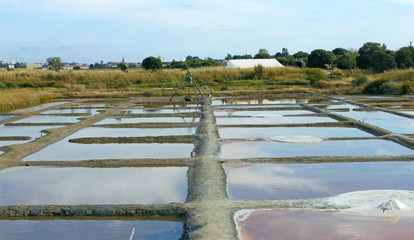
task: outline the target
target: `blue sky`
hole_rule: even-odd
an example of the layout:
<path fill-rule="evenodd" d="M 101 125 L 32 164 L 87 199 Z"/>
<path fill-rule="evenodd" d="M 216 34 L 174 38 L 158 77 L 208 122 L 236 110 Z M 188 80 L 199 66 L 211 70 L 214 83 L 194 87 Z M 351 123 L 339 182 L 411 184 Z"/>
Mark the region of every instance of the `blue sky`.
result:
<path fill-rule="evenodd" d="M 288 48 L 291 54 L 301 51 L 309 52 L 315 49 L 331 50 L 338 47 L 359 49 L 366 41 L 385 43 L 389 49 L 396 50 L 414 40 L 414 0 L 330 0 L 316 0 L 312 1 L 298 0 L 127 0 L 119 1 L 105 0 L 0 0 L 0 60 L 10 61 L 45 62 L 47 57 L 58 56 L 67 62 L 78 62 L 119 61 L 124 57 L 127 62 L 139 62 L 148 56 L 164 55 L 166 60 L 183 60 L 188 55 L 223 59 L 228 54 L 255 54 L 261 48 L 267 49 L 271 55 L 280 52 L 283 47 Z"/>

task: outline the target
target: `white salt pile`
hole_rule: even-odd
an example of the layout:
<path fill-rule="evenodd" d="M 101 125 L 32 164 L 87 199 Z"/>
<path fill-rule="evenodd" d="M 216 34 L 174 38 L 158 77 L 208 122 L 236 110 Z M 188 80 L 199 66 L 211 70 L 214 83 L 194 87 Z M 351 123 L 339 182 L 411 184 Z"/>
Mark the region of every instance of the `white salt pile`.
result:
<path fill-rule="evenodd" d="M 360 191 L 347 193 L 328 198 L 322 202 L 325 205 L 334 208 L 338 208 L 338 212 L 342 214 L 369 216 L 397 217 L 400 216 L 414 216 L 414 191 L 396 190 L 373 190 L 371 191 Z"/>

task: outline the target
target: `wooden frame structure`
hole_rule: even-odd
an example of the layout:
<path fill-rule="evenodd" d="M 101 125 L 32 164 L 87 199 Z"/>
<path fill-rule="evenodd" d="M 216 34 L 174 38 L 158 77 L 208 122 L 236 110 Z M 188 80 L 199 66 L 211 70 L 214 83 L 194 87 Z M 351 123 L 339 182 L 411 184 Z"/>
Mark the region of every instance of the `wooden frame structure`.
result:
<path fill-rule="evenodd" d="M 187 71 L 187 73 L 184 77 L 182 81 L 179 86 L 171 97 L 170 100 L 171 101 L 178 91 L 182 86 L 184 82 L 188 82 L 192 84 L 193 87 L 198 101 L 205 99 L 204 98 L 204 97 L 196 82 L 194 80 L 190 72 L 191 71 Z M 186 101 L 190 101 L 190 98 L 185 98 Z M 197 91 L 198 89 L 198 93 Z M 199 98 L 201 97 L 201 99 Z M 199 96 L 200 94 L 200 97 Z"/>

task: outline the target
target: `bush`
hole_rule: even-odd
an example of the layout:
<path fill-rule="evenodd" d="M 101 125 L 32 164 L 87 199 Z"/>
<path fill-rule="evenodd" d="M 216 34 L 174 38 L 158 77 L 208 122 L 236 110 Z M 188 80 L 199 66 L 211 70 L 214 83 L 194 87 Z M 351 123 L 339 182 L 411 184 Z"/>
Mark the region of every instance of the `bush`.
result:
<path fill-rule="evenodd" d="M 341 80 L 343 76 L 344 75 L 340 72 L 338 71 L 334 71 L 330 73 L 329 78 L 334 79 Z"/>
<path fill-rule="evenodd" d="M 402 84 L 401 89 L 401 93 L 403 94 L 407 94 L 411 92 L 413 84 L 412 82 L 407 80 L 408 81 L 404 81 Z"/>
<path fill-rule="evenodd" d="M 390 89 L 389 83 L 388 85 L 386 84 L 390 81 L 389 80 L 383 79 L 379 79 L 371 82 L 364 88 L 363 93 L 368 94 L 382 94 L 387 93 Z"/>
<path fill-rule="evenodd" d="M 264 70 L 263 66 L 259 64 L 260 65 L 255 66 L 254 68 L 253 75 L 253 79 L 262 79 L 264 75 Z"/>
<path fill-rule="evenodd" d="M 307 78 L 309 81 L 311 86 L 315 86 L 316 87 L 321 85 L 321 82 L 326 80 L 326 76 L 322 70 L 317 68 L 312 68 L 310 69 L 305 69 L 305 73 L 307 74 Z"/>
<path fill-rule="evenodd" d="M 368 81 L 368 77 L 365 75 L 357 75 L 352 82 L 351 82 L 353 86 L 358 87 L 363 85 L 367 83 Z"/>

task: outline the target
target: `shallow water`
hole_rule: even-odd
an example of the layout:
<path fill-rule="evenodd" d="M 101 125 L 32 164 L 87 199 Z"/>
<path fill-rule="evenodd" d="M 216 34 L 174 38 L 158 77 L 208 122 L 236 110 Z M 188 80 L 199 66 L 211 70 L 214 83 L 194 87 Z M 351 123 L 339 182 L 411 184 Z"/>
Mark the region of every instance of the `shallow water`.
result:
<path fill-rule="evenodd" d="M 10 115 L 4 114 L 0 114 L 0 120 L 3 120 L 14 117 L 17 115 Z"/>
<path fill-rule="evenodd" d="M 156 122 L 175 123 L 186 123 L 199 122 L 199 118 L 197 117 L 147 117 L 133 118 L 111 117 L 103 120 L 95 124 L 95 125 L 102 124 L 113 124 L 134 123 L 149 123 Z"/>
<path fill-rule="evenodd" d="M 239 127 L 234 128 L 226 127 L 218 128 L 220 137 L 225 139 L 228 138 L 266 138 L 278 136 L 291 136 L 304 135 L 318 137 L 322 138 L 339 137 L 372 137 L 373 135 L 355 128 L 335 127 L 272 127 L 266 128 L 254 127 L 250 128 L 244 127 L 245 128 Z"/>
<path fill-rule="evenodd" d="M 119 217 L 119 218 L 107 220 L 101 218 L 80 220 L 76 219 L 36 220 L 0 220 L 0 239 L 27 240 L 37 239 L 48 240 L 71 240 L 75 239 L 80 240 L 98 240 L 129 239 L 133 228 L 135 228 L 133 239 L 140 239 L 144 240 L 159 239 L 175 240 L 180 238 L 183 232 L 183 227 L 182 222 L 161 220 L 144 220 L 129 218 L 125 218 Z"/>
<path fill-rule="evenodd" d="M 337 121 L 333 119 L 328 117 L 279 117 L 276 116 L 274 117 L 261 118 L 257 117 L 242 117 L 238 118 L 224 117 L 217 117 L 215 122 L 219 125 L 232 125 L 255 124 L 289 124 L 312 123 L 331 122 L 335 122 Z"/>
<path fill-rule="evenodd" d="M 30 137 L 31 139 L 30 140 L 18 141 L 0 141 L 0 147 L 10 145 L 17 144 L 21 144 L 29 142 L 46 135 L 48 134 L 41 131 L 52 128 L 61 127 L 59 126 L 8 126 L 0 125 L 0 136 L 18 136 L 16 137 L 23 136 Z"/>
<path fill-rule="evenodd" d="M 38 115 L 34 115 L 17 121 L 12 122 L 15 123 L 76 123 L 80 121 L 79 118 L 82 118 L 78 116 L 71 117 L 73 116 L 56 116 Z"/>
<path fill-rule="evenodd" d="M 380 111 L 352 111 L 348 112 L 342 112 L 337 114 L 343 115 L 366 123 L 377 126 L 395 133 L 414 133 L 414 119 L 412 119 L 392 114 Z"/>
<path fill-rule="evenodd" d="M 274 142 L 258 141 L 226 142 L 222 142 L 221 147 L 220 158 L 229 158 L 233 159 L 242 158 L 279 157 L 313 156 L 355 156 L 406 155 L 414 155 L 414 151 L 393 142 L 384 140 L 342 140 L 340 141 L 326 141 L 314 143 L 296 143 Z"/>
<path fill-rule="evenodd" d="M 239 105 L 248 104 L 252 105 L 261 104 L 296 104 L 311 103 L 315 103 L 323 101 L 330 101 L 324 98 L 270 98 L 254 99 L 232 98 L 228 98 L 216 99 L 218 98 L 212 100 L 212 105 Z"/>
<path fill-rule="evenodd" d="M 61 105 L 69 102 L 71 101 L 62 101 L 58 102 L 54 102 L 42 104 L 41 105 L 29 108 L 26 108 L 13 111 L 12 113 L 17 113 L 21 114 L 24 113 L 28 113 L 36 111 L 47 108 L 54 106 Z"/>
<path fill-rule="evenodd" d="M 223 164 L 227 176 L 229 197 L 236 199 L 241 199 L 245 200 L 258 199 L 275 200 L 317 198 L 329 197 L 348 192 L 368 190 L 386 190 L 390 189 L 399 190 L 414 190 L 414 162 L 368 162 L 364 163 L 332 163 L 310 164 L 237 164 L 233 163 Z"/>
<path fill-rule="evenodd" d="M 45 167 L 18 167 L 0 170 L 0 205 L 38 205 L 59 204 L 63 205 L 102 204 L 162 204 L 172 202 L 184 202 L 187 194 L 187 167 L 154 167 L 132 168 L 67 168 Z"/>
<path fill-rule="evenodd" d="M 97 144 L 84 144 L 70 143 L 67 141 L 73 137 L 71 136 L 68 137 L 24 158 L 23 161 L 75 161 L 97 159 L 125 159 L 148 158 L 189 158 L 194 148 L 194 144 L 178 143 L 119 143 Z"/>
<path fill-rule="evenodd" d="M 145 108 L 141 109 L 126 109 L 122 110 L 121 114 L 153 114 L 151 113 L 158 114 L 173 114 L 186 113 L 190 113 L 201 112 L 194 109 L 182 109 L 156 108 Z"/>
<path fill-rule="evenodd" d="M 106 111 L 103 109 L 98 109 L 100 108 L 92 109 L 69 109 L 65 108 L 67 109 L 58 109 L 46 111 L 45 111 L 40 114 L 82 114 L 97 115 L 101 113 L 101 111 Z"/>
<path fill-rule="evenodd" d="M 289 115 L 310 114 L 314 114 L 314 112 L 305 110 L 285 110 L 265 111 L 229 111 L 217 110 L 219 111 L 214 111 L 214 115 L 217 116 L 248 116 L 263 117 L 267 117 Z"/>
<path fill-rule="evenodd" d="M 180 135 L 192 135 L 196 133 L 196 128 L 192 127 L 188 128 L 110 128 L 92 127 L 84 128 L 70 136 L 72 138 L 95 137 L 132 137 L 155 136 L 159 136 Z"/>
<path fill-rule="evenodd" d="M 0 136 L 27 136 L 32 138 L 32 140 L 47 135 L 41 131 L 48 129 L 56 128 L 62 126 L 8 126 L 0 125 Z"/>
<path fill-rule="evenodd" d="M 239 235 L 245 240 L 258 239 L 285 239 L 294 240 L 298 239 L 321 240 L 329 240 L 336 239 L 340 240 L 351 239 L 365 239 L 386 240 L 390 239 L 401 240 L 410 239 L 414 234 L 414 217 L 402 217 L 396 222 L 380 217 L 369 217 L 349 216 L 321 213 L 315 211 L 297 210 L 255 210 L 244 220 L 236 214 L 236 224 L 239 231 Z"/>

